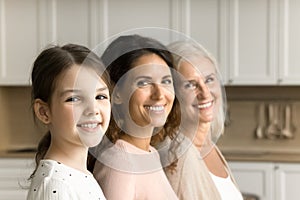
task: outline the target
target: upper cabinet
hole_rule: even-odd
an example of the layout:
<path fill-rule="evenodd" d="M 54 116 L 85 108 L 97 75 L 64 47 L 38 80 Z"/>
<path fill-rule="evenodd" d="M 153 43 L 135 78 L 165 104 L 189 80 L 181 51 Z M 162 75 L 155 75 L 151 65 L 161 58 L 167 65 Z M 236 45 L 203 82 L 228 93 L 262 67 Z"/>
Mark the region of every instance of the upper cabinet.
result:
<path fill-rule="evenodd" d="M 248 0 L 244 1 L 238 0 L 190 0 L 186 10 L 186 24 L 187 30 L 183 30 L 207 48 L 215 56 L 219 63 L 219 67 L 222 73 L 225 84 L 230 85 L 300 85 L 300 62 L 298 58 L 300 50 L 300 27 L 297 20 L 300 18 L 300 1 L 296 0 Z"/>
<path fill-rule="evenodd" d="M 256 85 L 277 84 L 278 78 L 278 50 L 278 23 L 277 12 L 278 6 L 276 0 L 251 0 L 246 1 L 230 0 L 228 7 L 228 13 L 229 17 L 228 22 L 228 35 L 227 40 L 229 41 L 227 46 L 228 56 L 227 71 L 228 79 L 228 83 L 234 85 Z"/>
<path fill-rule="evenodd" d="M 35 56 L 38 51 L 38 39 L 39 35 L 38 28 L 38 0 L 32 0 L 20 1 L 18 0 L 1 0 L 0 3 L 0 69 L 0 85 L 24 85 L 29 84 L 29 77 L 31 66 Z"/>
<path fill-rule="evenodd" d="M 300 19 L 300 0 L 281 0 L 278 6 L 279 6 L 279 50 L 278 54 L 279 68 L 278 74 L 279 79 L 278 80 L 280 84 L 289 85 L 300 85 L 300 58 L 299 60 L 300 52 L 300 28 L 298 20 Z"/>
<path fill-rule="evenodd" d="M 298 58 L 300 50 L 300 27 L 297 22 L 300 17 L 300 1 L 296 0 L 189 0 L 182 1 L 178 0 L 161 1 L 133 0 L 119 1 L 115 0 L 32 0 L 21 1 L 17 0 L 0 0 L 0 85 L 29 85 L 30 73 L 33 61 L 39 52 L 48 44 L 78 43 L 93 49 L 109 37 L 130 29 L 148 27 L 159 27 L 174 30 L 190 36 L 209 50 L 217 59 L 225 84 L 232 85 L 300 85 L 300 62 Z M 159 33 L 157 37 L 165 37 Z"/>
<path fill-rule="evenodd" d="M 226 69 L 228 77 L 228 83 L 234 85 L 300 85 L 300 62 L 298 58 L 300 50 L 300 42 L 299 38 L 300 28 L 298 21 L 300 15 L 299 11 L 300 7 L 300 2 L 297 0 L 261 0 L 247 1 L 229 0 L 228 40 L 228 50 L 229 54 Z"/>

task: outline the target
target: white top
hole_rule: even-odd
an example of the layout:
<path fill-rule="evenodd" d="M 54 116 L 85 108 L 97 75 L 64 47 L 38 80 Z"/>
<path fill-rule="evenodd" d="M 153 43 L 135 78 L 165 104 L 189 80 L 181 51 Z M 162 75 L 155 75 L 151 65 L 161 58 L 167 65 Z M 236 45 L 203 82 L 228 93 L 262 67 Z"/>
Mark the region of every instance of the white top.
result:
<path fill-rule="evenodd" d="M 150 147 L 150 152 L 145 151 L 140 149 L 125 141 L 120 139 L 110 148 L 105 150 L 96 162 L 93 174 L 98 181 L 107 199 L 112 200 L 178 200 L 176 195 L 166 177 L 160 163 L 159 153 L 152 147 Z"/>
<path fill-rule="evenodd" d="M 106 200 L 101 189 L 91 173 L 90 174 L 86 174 L 80 171 L 53 160 L 41 160 L 38 167 L 32 180 L 27 198 L 27 200 L 72 200 L 87 200 L 85 199 L 94 200 Z"/>
<path fill-rule="evenodd" d="M 213 181 L 214 181 L 215 185 L 219 192 L 221 196 L 222 200 L 243 200 L 243 198 L 240 192 L 234 184 L 230 177 L 231 176 L 228 176 L 225 178 L 220 177 L 213 174 L 214 173 L 209 172 L 211 176 Z"/>

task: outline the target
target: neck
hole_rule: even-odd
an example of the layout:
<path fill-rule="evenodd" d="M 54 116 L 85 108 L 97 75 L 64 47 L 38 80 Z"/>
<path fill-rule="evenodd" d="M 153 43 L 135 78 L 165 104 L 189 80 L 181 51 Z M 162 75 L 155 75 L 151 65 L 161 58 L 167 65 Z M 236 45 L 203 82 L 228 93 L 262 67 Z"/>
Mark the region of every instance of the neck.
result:
<path fill-rule="evenodd" d="M 86 147 L 70 143 L 58 142 L 57 142 L 53 137 L 49 148 L 45 156 L 45 159 L 51 159 L 62 163 L 68 166 L 88 174 L 87 165 L 87 160 L 88 148 Z"/>
<path fill-rule="evenodd" d="M 183 132 L 183 134 L 192 140 L 194 145 L 200 150 L 201 149 L 209 143 L 210 143 L 210 135 L 209 135 L 211 124 L 210 122 L 206 123 L 200 122 L 202 123 L 198 123 L 197 129 L 195 126 L 189 127 L 190 126 L 184 127 L 183 127 L 181 131 Z"/>
<path fill-rule="evenodd" d="M 121 140 L 122 139 L 127 142 L 137 147 L 138 148 L 148 152 L 150 151 L 150 145 L 151 137 L 149 138 L 139 138 L 126 134 L 125 134 L 121 136 Z"/>

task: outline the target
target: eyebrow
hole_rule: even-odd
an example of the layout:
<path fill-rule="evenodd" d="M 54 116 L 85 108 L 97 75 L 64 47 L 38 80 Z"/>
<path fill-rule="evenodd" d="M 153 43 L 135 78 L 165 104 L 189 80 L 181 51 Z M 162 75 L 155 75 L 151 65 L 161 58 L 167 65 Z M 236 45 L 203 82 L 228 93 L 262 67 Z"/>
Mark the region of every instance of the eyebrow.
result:
<path fill-rule="evenodd" d="M 68 93 L 74 93 L 82 91 L 78 89 L 68 89 L 63 91 L 60 93 L 60 95 L 61 97 Z M 108 87 L 104 86 L 106 87 L 103 87 L 99 88 L 95 91 L 99 92 L 103 91 L 108 90 Z"/>
<path fill-rule="evenodd" d="M 141 79 L 145 78 L 143 79 L 152 79 L 152 77 L 148 76 L 138 76 L 138 78 L 137 76 L 135 80 Z M 163 76 L 162 79 L 173 77 L 170 75 L 165 75 L 167 76 Z"/>
<path fill-rule="evenodd" d="M 204 76 L 207 77 L 215 75 L 215 73 L 211 73 L 207 75 Z"/>

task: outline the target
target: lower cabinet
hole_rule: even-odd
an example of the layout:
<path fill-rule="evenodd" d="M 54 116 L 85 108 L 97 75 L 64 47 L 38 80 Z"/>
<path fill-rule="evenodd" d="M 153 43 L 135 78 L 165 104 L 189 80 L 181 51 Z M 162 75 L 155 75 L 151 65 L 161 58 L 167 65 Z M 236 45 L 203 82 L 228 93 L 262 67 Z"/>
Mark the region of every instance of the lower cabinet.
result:
<path fill-rule="evenodd" d="M 26 199 L 27 194 L 30 183 L 28 179 L 30 175 L 33 171 L 35 164 L 33 159 L 7 158 L 0 158 L 0 200 L 17 200 Z"/>
<path fill-rule="evenodd" d="M 266 162 L 234 162 L 230 161 L 229 165 L 233 173 L 241 192 L 250 194 L 254 194 L 259 197 L 259 200 L 299 200 L 300 192 L 299 186 L 300 184 L 300 163 L 288 163 Z"/>

